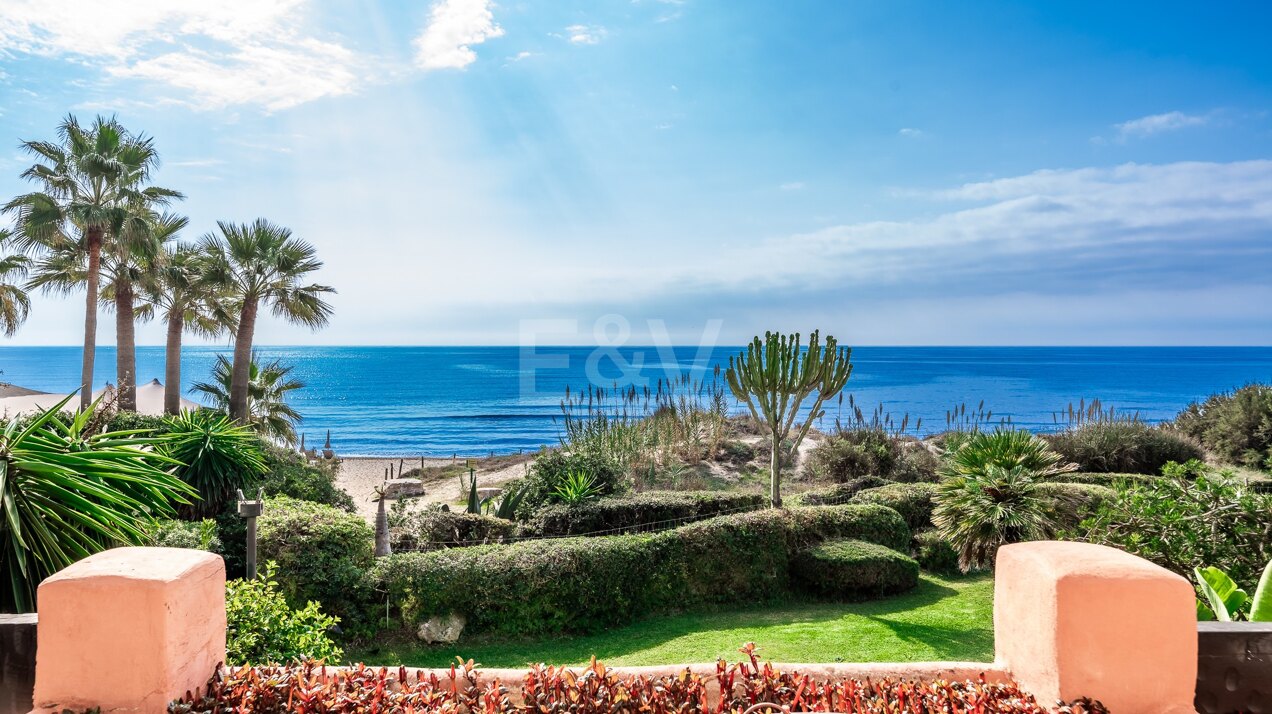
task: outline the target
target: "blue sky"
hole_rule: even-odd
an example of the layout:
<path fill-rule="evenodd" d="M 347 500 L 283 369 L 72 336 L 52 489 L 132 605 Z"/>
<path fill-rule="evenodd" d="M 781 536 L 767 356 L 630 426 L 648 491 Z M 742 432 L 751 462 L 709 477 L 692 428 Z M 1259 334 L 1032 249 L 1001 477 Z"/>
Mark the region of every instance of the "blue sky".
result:
<path fill-rule="evenodd" d="M 666 333 L 675 342 L 738 342 L 767 329 L 831 332 L 848 344 L 1272 344 L 1272 45 L 1266 38 L 1272 11 L 1258 3 L 771 2 L 754 0 L 422 1 L 225 0 L 201 5 L 163 0 L 1 0 L 0 10 L 0 195 L 22 191 L 19 139 L 50 138 L 61 116 L 115 112 L 126 125 L 155 136 L 165 161 L 157 182 L 185 191 L 192 240 L 223 220 L 270 218 L 317 245 L 328 265 L 318 278 L 338 288 L 334 324 L 319 335 L 272 321 L 261 326 L 258 341 L 279 344 L 488 344 L 592 342 L 599 326 L 628 326 L 633 343 Z M 15 344 L 74 344 L 80 335 L 82 301 L 41 297 Z M 162 343 L 158 325 L 141 329 L 143 343 Z"/>

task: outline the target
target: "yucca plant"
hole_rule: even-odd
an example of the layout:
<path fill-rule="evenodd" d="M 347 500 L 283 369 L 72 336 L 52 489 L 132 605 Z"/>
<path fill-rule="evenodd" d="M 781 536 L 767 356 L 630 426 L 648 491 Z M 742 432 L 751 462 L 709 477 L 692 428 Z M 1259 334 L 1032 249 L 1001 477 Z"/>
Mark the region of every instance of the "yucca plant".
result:
<path fill-rule="evenodd" d="M 1005 544 L 1046 538 L 1053 535 L 1057 527 L 1048 497 L 1036 488 L 1041 480 L 1073 469 L 1041 439 L 1026 431 L 1001 429 L 991 432 L 973 432 L 964 439 L 955 451 L 947 455 L 933 513 L 933 522 L 959 552 L 960 566 L 964 571 L 991 567 L 998 548 Z"/>
<path fill-rule="evenodd" d="M 159 440 L 138 431 L 97 432 L 94 419 L 96 404 L 71 418 L 60 411 L 72 397 L 68 397 L 52 409 L 29 421 L 10 421 L 0 434 L 0 567 L 7 582 L 0 589 L 0 612 L 26 612 L 34 608 L 36 588 L 42 579 L 84 557 L 116 545 L 146 543 L 148 526 L 155 517 L 171 517 L 175 505 L 188 503 L 197 496 L 193 489 L 167 470 L 177 463 L 152 448 Z"/>
<path fill-rule="evenodd" d="M 568 504 L 579 503 L 599 496 L 601 492 L 594 475 L 578 471 L 574 471 L 565 475 L 555 488 L 554 495 L 558 501 Z"/>
<path fill-rule="evenodd" d="M 179 508 L 183 517 L 199 519 L 217 515 L 235 494 L 236 490 L 246 488 L 257 482 L 265 471 L 264 454 L 260 438 L 250 427 L 237 424 L 224 414 L 205 410 L 187 411 L 166 420 L 169 430 L 159 447 L 165 455 L 180 463 L 174 472 L 199 493 L 197 502 Z"/>

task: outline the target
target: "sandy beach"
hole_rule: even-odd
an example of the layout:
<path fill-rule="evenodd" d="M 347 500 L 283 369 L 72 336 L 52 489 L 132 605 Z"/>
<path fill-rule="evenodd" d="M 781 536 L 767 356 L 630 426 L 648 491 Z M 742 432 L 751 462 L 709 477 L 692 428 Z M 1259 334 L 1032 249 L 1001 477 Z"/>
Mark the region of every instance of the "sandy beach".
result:
<path fill-rule="evenodd" d="M 406 457 L 402 458 L 380 457 L 348 457 L 341 460 L 335 484 L 352 496 L 361 515 L 373 521 L 376 512 L 375 489 L 383 483 L 387 471 L 391 466 L 396 474 L 400 465 L 407 470 L 425 468 L 424 495 L 408 499 L 408 503 L 420 505 L 434 503 L 461 503 L 468 495 L 461 492 L 458 467 L 464 464 L 463 458 L 454 463 L 451 458 L 434 458 Z M 524 477 L 533 454 L 475 459 L 477 481 L 480 488 L 497 487 L 511 480 Z M 457 466 L 449 473 L 440 473 L 442 468 Z"/>

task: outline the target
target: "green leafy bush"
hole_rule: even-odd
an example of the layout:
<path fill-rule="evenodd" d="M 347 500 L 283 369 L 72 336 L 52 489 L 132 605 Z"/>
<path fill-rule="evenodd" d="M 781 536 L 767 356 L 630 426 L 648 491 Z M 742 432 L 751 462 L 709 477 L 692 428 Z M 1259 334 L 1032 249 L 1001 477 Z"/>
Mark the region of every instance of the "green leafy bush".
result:
<path fill-rule="evenodd" d="M 867 476 L 875 476 L 903 482 L 935 481 L 939 461 L 919 442 L 894 436 L 881 427 L 859 427 L 839 430 L 825 438 L 809 455 L 808 471 L 813 478 L 840 483 Z"/>
<path fill-rule="evenodd" d="M 257 580 L 231 580 L 226 583 L 226 658 L 229 665 L 287 664 L 304 659 L 324 660 L 337 665 L 344 654 L 327 633 L 338 623 L 338 618 L 324 615 L 317 602 L 311 601 L 299 609 L 291 609 L 275 578 L 276 566 L 268 562 Z"/>
<path fill-rule="evenodd" d="M 623 470 L 615 461 L 590 452 L 576 453 L 545 449 L 534 460 L 524 481 L 524 494 L 517 510 L 517 518 L 526 519 L 536 510 L 544 505 L 561 501 L 557 491 L 572 474 L 583 474 L 594 479 L 595 496 L 606 496 L 624 493 L 629 489 L 630 485 Z"/>
<path fill-rule="evenodd" d="M 919 577 L 919 564 L 913 559 L 894 550 L 872 543 L 854 540 L 838 539 L 828 541 L 798 553 L 792 560 L 792 576 L 800 587 L 823 598 L 846 599 L 896 594 L 910 590 L 917 586 Z"/>
<path fill-rule="evenodd" d="M 547 536 L 576 535 L 605 531 L 610 534 L 648 530 L 649 524 L 677 525 L 723 514 L 761 508 L 767 504 L 767 498 L 759 494 L 700 491 L 670 491 L 666 492 L 650 492 L 598 499 L 575 505 L 554 504 L 540 509 L 524 525 L 524 533 Z"/>
<path fill-rule="evenodd" d="M 1095 514 L 1104 502 L 1116 497 L 1116 491 L 1112 488 L 1103 485 L 1057 482 L 1046 482 L 1037 484 L 1036 491 L 1041 497 L 1050 499 L 1049 508 L 1057 528 L 1067 528 L 1074 527 L 1083 520 Z"/>
<path fill-rule="evenodd" d="M 1086 484 L 1099 485 L 1111 487 L 1127 482 L 1151 481 L 1160 478 L 1160 471 L 1155 475 L 1119 473 L 1091 473 L 1079 472 L 1065 473 L 1049 478 L 1048 482 Z"/>
<path fill-rule="evenodd" d="M 371 588 L 386 593 L 407 627 L 431 616 L 459 612 L 467 617 L 468 631 L 492 631 L 517 635 L 569 631 L 593 631 L 654 612 L 665 612 L 699 604 L 768 601 L 789 592 L 789 562 L 794 553 L 833 537 L 866 540 L 897 549 L 907 547 L 911 536 L 900 514 L 879 505 L 855 505 L 782 510 L 772 509 L 715 518 L 650 535 L 624 535 L 599 538 L 566 538 L 393 555 L 376 560 L 367 580 Z"/>
<path fill-rule="evenodd" d="M 859 491 L 850 501 L 854 503 L 873 503 L 889 507 L 899 512 L 913 531 L 932 527 L 932 516 L 938 485 L 930 483 L 894 483 Z"/>
<path fill-rule="evenodd" d="M 930 572 L 942 574 L 951 574 L 959 571 L 959 553 L 941 534 L 938 530 L 930 528 L 915 533 L 912 546 L 915 558 L 923 569 Z"/>
<path fill-rule="evenodd" d="M 850 501 L 853 496 L 864 490 L 885 486 L 895 482 L 876 476 L 866 476 L 823 488 L 809 490 L 793 496 L 791 500 L 792 505 L 814 506 L 819 505 L 841 505 Z"/>
<path fill-rule="evenodd" d="M 431 511 L 420 511 L 403 515 L 390 529 L 391 544 L 393 551 L 428 550 L 503 542 L 517 534 L 517 523 L 486 515 L 435 510 Z"/>
<path fill-rule="evenodd" d="M 1213 395 L 1203 402 L 1191 404 L 1176 417 L 1174 425 L 1182 432 L 1200 441 L 1203 445 L 1225 461 L 1253 468 L 1272 469 L 1272 385 L 1250 384 L 1235 391 Z"/>
<path fill-rule="evenodd" d="M 303 456 L 290 450 L 271 445 L 267 447 L 265 455 L 266 472 L 261 481 L 261 486 L 266 496 L 282 496 L 334 506 L 351 513 L 356 511 L 356 505 L 349 494 L 335 485 L 335 466 L 308 463 Z"/>
<path fill-rule="evenodd" d="M 147 529 L 148 544 L 157 547 L 165 547 L 195 549 L 219 554 L 223 547 L 218 535 L 216 522 L 210 518 L 198 521 L 166 520 L 157 520 L 152 522 Z"/>
<path fill-rule="evenodd" d="M 222 413 L 205 410 L 188 411 L 166 420 L 167 432 L 160 448 L 164 455 L 180 463 L 174 473 L 199 492 L 199 500 L 180 508 L 183 517 L 201 519 L 218 513 L 229 503 L 235 500 L 235 491 L 248 488 L 257 482 L 265 469 L 260 439 L 250 428 L 236 424 Z"/>
<path fill-rule="evenodd" d="M 1183 463 L 1193 459 L 1203 459 L 1205 454 L 1197 441 L 1174 430 L 1157 427 L 1133 418 L 1117 418 L 1089 422 L 1065 431 L 1044 436 L 1052 448 L 1066 461 L 1074 463 L 1081 472 L 1157 474 L 1166 463 L 1173 462 Z"/>
<path fill-rule="evenodd" d="M 258 519 L 259 557 L 261 561 L 272 560 L 278 565 L 277 579 L 281 590 L 292 604 L 299 606 L 311 600 L 318 601 L 325 611 L 337 615 L 348 625 L 355 628 L 361 624 L 362 607 L 367 595 L 361 588 L 364 571 L 372 564 L 374 530 L 359 516 L 325 505 L 283 497 L 266 499 L 261 517 Z"/>
<path fill-rule="evenodd" d="M 1083 521 L 1068 537 L 1117 547 L 1139 555 L 1187 578 L 1192 576 L 1194 568 L 1214 566 L 1229 574 L 1236 582 L 1252 582 L 1272 555 L 1272 495 L 1257 493 L 1227 472 L 1211 472 L 1192 477 L 1199 465 L 1167 465 L 1164 478 L 1148 481 L 1126 482 L 1116 487 L 1117 497 L 1104 502 L 1093 516 Z"/>

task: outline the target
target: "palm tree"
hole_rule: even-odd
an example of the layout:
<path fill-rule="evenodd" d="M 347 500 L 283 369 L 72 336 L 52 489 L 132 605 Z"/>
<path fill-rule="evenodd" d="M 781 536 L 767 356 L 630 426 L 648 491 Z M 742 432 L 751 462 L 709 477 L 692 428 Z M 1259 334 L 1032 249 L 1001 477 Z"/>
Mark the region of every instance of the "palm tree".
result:
<path fill-rule="evenodd" d="M 11 338 L 25 321 L 29 313 L 30 303 L 27 293 L 19 283 L 25 279 L 28 273 L 29 259 L 23 255 L 0 256 L 0 331 Z M 10 236 L 9 232 L 0 230 L 0 244 L 6 242 Z"/>
<path fill-rule="evenodd" d="M 241 422 L 249 421 L 249 385 L 254 331 L 260 307 L 267 304 L 275 316 L 316 329 L 328 323 L 332 307 L 323 299 L 323 295 L 336 292 L 330 286 L 300 283 L 308 274 L 321 268 L 323 263 L 316 258 L 313 246 L 292 236 L 289 229 L 274 225 L 262 218 L 250 224 L 217 223 L 221 234 L 204 236 L 202 244 L 209 257 L 208 280 L 222 290 L 227 300 L 237 305 L 239 310 L 228 404 L 228 415 Z"/>
<path fill-rule="evenodd" d="M 199 247 L 191 245 L 180 245 L 167 248 L 160 257 L 151 279 L 146 284 L 146 298 L 153 307 L 160 311 L 167 327 L 165 359 L 165 381 L 164 410 L 168 415 L 180 414 L 181 352 L 183 333 L 188 330 L 203 336 L 214 336 L 221 333 L 232 321 L 215 293 L 206 283 L 203 272 L 206 265 L 206 255 Z"/>
<path fill-rule="evenodd" d="M 288 393 L 303 388 L 305 383 L 290 377 L 293 367 L 284 365 L 278 360 L 261 365 L 258 355 L 253 354 L 249 362 L 248 397 L 248 418 L 242 421 L 253 425 L 258 433 L 288 445 L 293 445 L 296 440 L 295 424 L 302 419 L 301 415 L 286 403 Z M 193 385 L 191 391 L 201 393 L 209 397 L 215 409 L 227 410 L 232 396 L 233 364 L 223 355 L 219 355 L 213 369 L 211 382 L 200 382 Z"/>
<path fill-rule="evenodd" d="M 110 233 L 128 229 L 139 218 L 133 209 L 140 201 L 155 206 L 182 197 L 179 192 L 146 185 L 160 158 L 149 137 L 128 132 L 116 119 L 99 117 L 88 127 L 82 127 L 74 116 L 68 116 L 58 127 L 59 142 L 25 141 L 21 147 L 37 161 L 20 175 L 38 184 L 41 190 L 17 196 L 0 209 L 13 215 L 24 250 L 43 250 L 51 243 L 74 242 L 83 253 L 86 294 L 83 355 L 80 396 L 81 410 L 89 408 L 94 366 L 102 248 Z"/>

